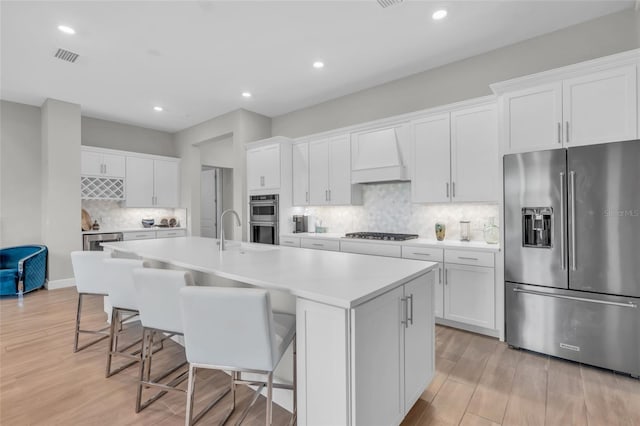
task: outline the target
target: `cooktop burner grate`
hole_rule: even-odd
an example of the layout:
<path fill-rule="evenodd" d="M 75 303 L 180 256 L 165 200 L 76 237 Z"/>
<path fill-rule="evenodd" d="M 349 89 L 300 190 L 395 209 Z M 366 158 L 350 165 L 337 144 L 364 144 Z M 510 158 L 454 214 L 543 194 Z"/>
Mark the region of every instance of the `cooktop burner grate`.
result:
<path fill-rule="evenodd" d="M 403 234 L 393 233 L 371 232 L 356 232 L 344 234 L 346 238 L 367 239 L 378 240 L 397 241 L 401 241 L 418 238 L 419 236 L 416 234 Z"/>

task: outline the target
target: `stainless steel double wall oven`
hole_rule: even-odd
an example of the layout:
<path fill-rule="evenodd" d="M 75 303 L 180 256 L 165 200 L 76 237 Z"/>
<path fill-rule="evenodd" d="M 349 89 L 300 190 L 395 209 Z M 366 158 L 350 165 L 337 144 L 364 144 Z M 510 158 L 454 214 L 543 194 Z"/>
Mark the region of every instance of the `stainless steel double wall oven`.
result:
<path fill-rule="evenodd" d="M 250 196 L 250 241 L 255 243 L 272 244 L 276 245 L 279 244 L 279 196 L 276 194 L 268 195 L 254 195 Z"/>

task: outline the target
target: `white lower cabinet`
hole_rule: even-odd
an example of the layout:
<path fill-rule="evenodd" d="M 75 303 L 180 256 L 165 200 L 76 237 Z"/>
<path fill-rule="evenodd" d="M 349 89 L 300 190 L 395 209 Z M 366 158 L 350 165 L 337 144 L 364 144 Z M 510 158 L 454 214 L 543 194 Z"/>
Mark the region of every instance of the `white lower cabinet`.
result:
<path fill-rule="evenodd" d="M 488 329 L 495 329 L 495 268 L 446 263 L 444 271 L 444 318 Z"/>
<path fill-rule="evenodd" d="M 283 246 L 296 247 L 298 248 L 301 247 L 301 242 L 299 237 L 288 237 L 280 236 L 279 243 L 279 244 Z"/>
<path fill-rule="evenodd" d="M 168 229 L 166 230 L 143 230 L 137 231 L 123 232 L 123 240 L 127 241 L 134 240 L 154 239 L 159 238 L 171 238 L 182 237 L 186 236 L 186 229 Z"/>
<path fill-rule="evenodd" d="M 301 238 L 300 243 L 300 247 L 305 248 L 320 250 L 336 251 L 340 251 L 340 241 L 336 240 L 313 238 Z"/>
<path fill-rule="evenodd" d="M 435 332 L 432 305 L 434 272 L 430 271 L 392 290 L 351 309 L 332 306 L 300 298 L 296 302 L 296 312 L 298 375 L 298 413 L 297 424 L 302 426 L 351 425 L 399 425 L 415 402 L 428 386 L 434 375 Z"/>
<path fill-rule="evenodd" d="M 425 275 L 355 308 L 352 312 L 354 334 L 352 338 L 353 375 L 355 394 L 354 418 L 352 424 L 363 425 L 384 425 L 399 424 L 412 406 L 429 384 L 434 370 L 433 348 L 434 342 L 434 324 L 432 303 L 434 271 Z"/>
<path fill-rule="evenodd" d="M 373 255 L 391 257 L 401 257 L 401 246 L 397 245 L 382 244 L 347 241 L 340 241 L 340 251 L 349 253 Z"/>
<path fill-rule="evenodd" d="M 438 262 L 438 267 L 435 271 L 434 300 L 434 314 L 436 318 L 467 324 L 491 330 L 495 329 L 495 281 L 494 254 L 490 252 L 450 249 L 429 248 L 402 246 L 402 258 Z"/>

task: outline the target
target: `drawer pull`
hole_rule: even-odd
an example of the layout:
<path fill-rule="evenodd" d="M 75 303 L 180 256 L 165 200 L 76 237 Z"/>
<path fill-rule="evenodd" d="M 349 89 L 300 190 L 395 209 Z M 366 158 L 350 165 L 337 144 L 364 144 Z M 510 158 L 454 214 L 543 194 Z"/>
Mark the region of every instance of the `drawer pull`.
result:
<path fill-rule="evenodd" d="M 478 261 L 480 259 L 472 257 L 468 257 L 458 256 L 459 259 L 470 260 Z"/>
<path fill-rule="evenodd" d="M 411 254 L 415 255 L 426 256 L 431 256 L 431 254 L 429 253 L 422 253 L 414 252 Z"/>
<path fill-rule="evenodd" d="M 137 235 L 136 236 L 136 237 L 140 237 L 143 238 L 148 236 L 145 234 L 139 234 Z"/>
<path fill-rule="evenodd" d="M 324 244 L 318 243 L 312 243 L 313 246 L 324 247 Z"/>

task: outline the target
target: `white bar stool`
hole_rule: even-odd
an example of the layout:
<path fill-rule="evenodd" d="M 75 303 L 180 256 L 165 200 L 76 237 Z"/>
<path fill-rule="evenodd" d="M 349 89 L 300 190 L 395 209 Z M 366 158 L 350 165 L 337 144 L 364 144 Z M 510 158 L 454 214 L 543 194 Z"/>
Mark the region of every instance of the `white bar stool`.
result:
<path fill-rule="evenodd" d="M 109 377 L 133 365 L 141 360 L 140 349 L 130 353 L 126 351 L 140 344 L 143 339 L 139 339 L 123 348 L 118 348 L 118 336 L 123 333 L 123 323 L 138 315 L 138 307 L 133 278 L 134 269 L 143 268 L 142 260 L 114 258 L 103 259 L 104 265 L 104 274 L 107 284 L 109 300 L 112 306 L 109 347 L 107 358 L 105 377 Z M 133 360 L 112 371 L 112 360 L 115 355 Z"/>
<path fill-rule="evenodd" d="M 190 272 L 162 269 L 145 268 L 133 270 L 134 284 L 140 317 L 143 328 L 142 343 L 142 355 L 136 401 L 136 412 L 139 412 L 157 400 L 169 391 L 186 392 L 176 386 L 188 378 L 188 370 L 184 367 L 188 364 L 184 362 L 151 379 L 151 370 L 153 351 L 154 335 L 159 332 L 162 337 L 165 332 L 168 338 L 178 335 L 183 335 L 182 319 L 179 303 L 179 290 L 184 287 L 194 285 L 192 276 Z M 144 402 L 142 402 L 143 389 L 152 387 L 162 389 Z M 183 368 L 184 371 L 167 383 L 160 382 Z"/>
<path fill-rule="evenodd" d="M 104 274 L 104 260 L 110 258 L 110 253 L 99 251 L 72 251 L 71 258 L 78 298 L 75 328 L 74 345 L 74 352 L 77 352 L 95 344 L 109 337 L 107 332 L 108 326 L 99 330 L 89 330 L 81 329 L 81 319 L 83 300 L 84 296 L 108 296 L 108 289 Z M 91 334 L 104 335 L 80 347 L 78 346 L 80 333 Z"/>
<path fill-rule="evenodd" d="M 200 418 L 192 419 L 194 396 L 195 374 L 198 368 L 214 369 L 231 371 L 231 382 L 232 404 L 222 423 L 226 422 L 235 409 L 235 384 L 258 385 L 252 401 L 242 414 L 237 424 L 242 422 L 266 385 L 267 389 L 266 424 L 272 425 L 272 393 L 274 387 L 294 390 L 294 404 L 291 424 L 295 423 L 297 411 L 295 392 L 296 363 L 295 358 L 295 315 L 272 312 L 269 293 L 264 289 L 208 287 L 187 287 L 180 290 L 180 302 L 182 310 L 186 354 L 189 365 L 189 377 L 185 425 L 193 425 Z M 294 347 L 294 385 L 273 384 L 273 372 L 285 351 L 293 341 Z M 241 372 L 257 373 L 266 375 L 266 382 L 242 380 Z"/>

